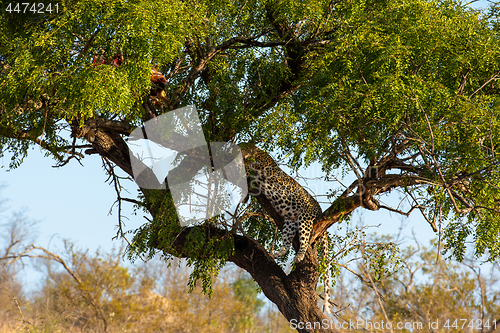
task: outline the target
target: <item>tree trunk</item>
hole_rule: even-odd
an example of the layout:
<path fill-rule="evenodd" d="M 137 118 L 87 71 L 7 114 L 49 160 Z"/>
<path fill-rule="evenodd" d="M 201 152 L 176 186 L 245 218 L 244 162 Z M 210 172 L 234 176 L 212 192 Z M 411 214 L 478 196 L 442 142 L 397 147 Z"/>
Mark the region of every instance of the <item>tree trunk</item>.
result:
<path fill-rule="evenodd" d="M 310 245 L 304 258 L 288 276 L 266 250 L 255 240 L 249 237 L 231 233 L 212 225 L 195 226 L 184 228 L 175 236 L 171 244 L 173 248 L 165 249 L 161 239 L 152 239 L 149 245 L 161 250 L 170 251 L 177 257 L 189 257 L 193 258 L 193 254 L 188 252 L 186 240 L 191 232 L 204 228 L 206 232 L 206 240 L 215 237 L 232 237 L 234 241 L 234 253 L 227 259 L 249 273 L 261 287 L 266 297 L 278 306 L 280 311 L 290 323 L 291 328 L 295 328 L 300 332 L 334 332 L 330 320 L 321 310 L 318 305 L 318 296 L 316 288 L 319 279 L 318 264 L 318 255 L 316 249 L 316 243 L 320 234 L 329 226 L 338 220 L 341 215 L 348 213 L 358 206 L 357 200 L 348 199 L 330 212 L 327 222 L 323 217 L 315 223 Z M 133 176 L 127 146 L 119 136 L 105 131 L 97 131 L 92 152 L 108 158 L 128 174 Z M 268 200 L 262 194 L 255 197 L 263 207 L 273 218 L 278 227 L 282 229 L 284 221 L 274 209 Z M 162 212 L 156 210 L 165 208 L 148 206 L 148 209 L 153 217 Z M 208 247 L 203 254 L 197 254 L 195 259 L 210 256 L 212 252 Z M 153 233 L 157 235 L 164 234 L 161 230 L 162 226 L 156 226 L 157 230 Z M 298 235 L 293 242 L 293 248 L 298 249 Z M 145 197 L 149 198 L 150 190 L 143 190 Z M 153 178 L 153 175 L 145 174 L 145 177 Z M 165 197 L 169 196 L 168 191 L 164 191 Z"/>
<path fill-rule="evenodd" d="M 296 329 L 300 332 L 335 332 L 328 317 L 324 314 L 318 306 L 318 296 L 316 290 L 319 277 L 316 244 L 311 244 L 304 258 L 289 275 L 285 274 L 281 268 L 260 244 L 243 236 L 235 236 L 235 253 L 228 259 L 241 268 L 249 272 L 261 288 L 267 298 L 277 305 L 280 311 L 289 322 L 291 327 Z M 296 236 L 294 243 L 298 241 Z"/>

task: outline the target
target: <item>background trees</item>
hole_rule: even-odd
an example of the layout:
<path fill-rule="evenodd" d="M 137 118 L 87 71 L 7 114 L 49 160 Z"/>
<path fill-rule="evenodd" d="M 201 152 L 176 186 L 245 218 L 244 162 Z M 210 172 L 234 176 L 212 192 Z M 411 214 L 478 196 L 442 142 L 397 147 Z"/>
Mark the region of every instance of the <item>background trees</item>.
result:
<path fill-rule="evenodd" d="M 184 105 L 197 104 L 207 142 L 228 141 L 238 143 L 250 140 L 296 167 L 318 162 L 331 189 L 330 205 L 315 223 L 310 249 L 304 262 L 287 275 L 268 253 L 283 222 L 263 196 L 257 196 L 231 221 L 214 220 L 187 228 L 179 227 L 169 191 L 141 190 L 137 198 L 122 198 L 149 214 L 144 225 L 136 231 L 128 253 L 132 256 L 160 251 L 168 258 L 186 257 L 193 268 L 190 283 L 202 278 L 205 291 L 210 289 L 210 277 L 229 261 L 248 271 L 288 320 L 315 321 L 326 319 L 317 306 L 316 286 L 321 269 L 315 247 L 317 239 L 334 223 L 345 223 L 354 209 L 387 210 L 406 215 L 420 210 L 433 230 L 441 234 L 445 250 L 462 260 L 467 240 L 474 240 L 475 254 L 493 262 L 498 256 L 500 231 L 498 147 L 499 128 L 498 79 L 500 71 L 497 8 L 481 14 L 453 1 L 307 1 L 227 1 L 145 3 L 138 1 L 62 1 L 60 11 L 40 15 L 3 12 L 0 27 L 0 131 L 2 152 L 12 151 L 12 168 L 21 162 L 31 145 L 39 145 L 62 165 L 86 155 L 99 155 L 118 192 L 121 174 L 132 175 L 130 158 L 125 139 L 132 129 L 157 116 Z M 164 102 L 149 96 L 151 65 L 156 66 L 167 78 Z M 91 64 L 95 56 L 110 59 L 119 53 L 125 60 L 119 67 Z M 385 195 L 394 190 L 403 194 L 403 203 L 385 202 Z"/>
<path fill-rule="evenodd" d="M 1 323 L 0 332 L 31 332 L 35 331 L 58 332 L 257 332 L 277 332 L 281 330 L 270 330 L 271 325 L 279 323 L 280 329 L 288 329 L 283 317 L 276 317 L 276 310 L 260 311 L 264 303 L 258 296 L 257 285 L 250 277 L 234 267 L 226 269 L 221 275 L 213 280 L 214 297 L 210 298 L 203 294 L 200 284 L 189 294 L 187 283 L 189 270 L 184 262 L 176 259 L 169 268 L 159 259 L 144 263 L 138 263 L 132 267 L 123 267 L 123 251 L 90 254 L 88 250 L 77 249 L 69 240 L 65 242 L 66 246 L 62 253 L 56 254 L 29 244 L 33 239 L 32 222 L 25 217 L 7 218 L 2 213 L 2 236 L 6 236 L 2 245 L 0 291 L 3 306 L 0 312 Z M 42 281 L 21 279 L 24 272 L 20 263 L 31 267 L 36 261 L 37 268 L 44 272 Z M 39 283 L 40 287 L 26 285 L 26 281 L 31 284 Z"/>
<path fill-rule="evenodd" d="M 126 267 L 122 261 L 123 252 L 104 253 L 78 249 L 68 241 L 64 250 L 57 254 L 50 254 L 45 250 L 27 252 L 33 222 L 27 218 L 3 218 L 3 236 L 8 236 L 2 244 L 0 296 L 2 300 L 0 332 L 36 332 L 40 331 L 61 332 L 145 332 L 291 332 L 290 324 L 275 310 L 264 303 L 253 279 L 233 266 L 225 268 L 218 277 L 213 279 L 213 298 L 203 295 L 200 284 L 190 293 L 186 293 L 189 268 L 178 259 L 168 267 L 159 259 Z M 387 251 L 387 257 L 395 256 L 395 266 L 383 265 L 383 272 L 376 269 L 375 261 L 366 257 L 349 266 L 351 272 L 341 270 L 332 291 L 336 312 L 329 317 L 335 323 L 361 322 L 361 326 L 369 332 L 379 332 L 370 323 L 391 322 L 396 332 L 409 332 L 422 322 L 421 332 L 440 332 L 443 328 L 449 331 L 474 332 L 480 331 L 480 320 L 483 324 L 483 332 L 495 332 L 500 329 L 498 319 L 500 308 L 498 300 L 500 289 L 498 264 L 487 267 L 469 258 L 460 263 L 443 259 L 436 252 L 434 242 L 428 248 L 414 240 L 413 245 L 401 246 L 401 251 Z M 35 264 L 44 273 L 41 281 L 29 280 L 30 284 L 37 283 L 39 287 L 29 286 L 21 277 L 24 273 L 20 265 L 21 259 L 26 267 Z M 369 236 L 364 242 L 365 249 L 372 244 L 400 244 L 401 240 L 394 237 Z M 429 329 L 428 322 L 439 323 L 434 329 Z M 353 253 L 345 258 L 349 260 L 359 255 Z M 347 325 L 346 332 L 356 332 Z M 399 322 L 403 329 L 395 329 Z M 28 259 L 27 254 L 36 258 Z"/>
<path fill-rule="evenodd" d="M 367 331 L 375 331 L 374 327 L 366 327 L 366 322 L 378 323 L 391 321 L 394 331 L 411 331 L 417 328 L 416 324 L 422 323 L 421 332 L 438 332 L 444 330 L 471 332 L 478 330 L 485 332 L 494 332 L 499 330 L 497 317 L 500 311 L 498 300 L 500 290 L 498 288 L 499 268 L 497 263 L 488 268 L 469 258 L 461 262 L 445 260 L 437 254 L 435 241 L 430 243 L 430 247 L 424 246 L 415 240 L 413 244 L 402 249 L 398 269 L 383 276 L 378 276 L 369 271 L 362 262 L 356 271 L 360 274 L 360 279 L 351 275 L 343 275 L 335 289 L 334 299 L 341 299 L 343 303 L 338 306 L 346 309 L 340 312 L 338 321 L 349 320 L 361 320 Z M 396 330 L 395 323 L 402 323 L 403 330 Z M 429 327 L 429 323 L 436 323 L 436 325 Z M 363 278 L 369 282 L 363 283 Z"/>

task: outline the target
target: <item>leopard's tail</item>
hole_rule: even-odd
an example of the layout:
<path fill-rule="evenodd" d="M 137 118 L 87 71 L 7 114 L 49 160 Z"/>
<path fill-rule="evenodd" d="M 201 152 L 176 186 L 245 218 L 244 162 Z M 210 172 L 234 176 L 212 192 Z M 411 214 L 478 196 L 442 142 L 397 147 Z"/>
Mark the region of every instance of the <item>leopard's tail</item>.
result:
<path fill-rule="evenodd" d="M 330 274 L 329 251 L 329 246 L 328 233 L 325 231 L 322 237 L 322 252 L 323 260 L 327 263 L 326 268 L 326 270 L 324 278 L 324 304 L 323 311 L 326 313 L 331 313 L 330 304 Z"/>

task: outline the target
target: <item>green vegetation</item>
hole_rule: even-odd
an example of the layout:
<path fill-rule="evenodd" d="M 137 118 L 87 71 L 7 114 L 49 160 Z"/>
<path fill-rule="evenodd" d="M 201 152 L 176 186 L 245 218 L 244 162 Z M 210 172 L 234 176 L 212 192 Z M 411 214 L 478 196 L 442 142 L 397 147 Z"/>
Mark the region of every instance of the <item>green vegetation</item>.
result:
<path fill-rule="evenodd" d="M 500 256 L 500 29 L 497 3 L 482 12 L 452 0 L 414 0 L 264 1 L 256 0 L 214 1 L 66 0 L 59 2 L 59 11 L 42 14 L 0 12 L 0 155 L 11 154 L 13 168 L 21 164 L 33 145 L 39 145 L 62 166 L 81 158 L 101 158 L 117 192 L 119 205 L 132 202 L 148 215 L 143 226 L 135 230 L 127 251 L 132 259 L 161 252 L 165 259 L 185 257 L 192 271 L 189 281 L 192 289 L 200 278 L 203 291 L 217 298 L 213 281 L 229 261 L 248 272 L 287 320 L 320 321 L 327 317 L 318 307 L 316 289 L 320 274 L 326 271 L 318 259 L 316 242 L 333 223 L 347 223 L 353 210 L 387 210 L 404 215 L 421 213 L 441 240 L 448 256 L 464 260 L 468 241 L 474 244 L 474 256 L 495 263 Z M 120 193 L 120 175 L 133 176 L 126 138 L 135 127 L 171 110 L 193 104 L 197 106 L 207 142 L 251 142 L 296 168 L 318 162 L 331 194 L 331 205 L 315 223 L 307 256 L 288 276 L 283 269 L 284 259 L 275 263 L 270 254 L 284 222 L 262 194 L 253 198 L 230 220 L 215 218 L 196 226 L 180 228 L 170 190 L 141 190 L 135 199 Z M 375 279 L 379 282 L 387 271 L 385 266 L 399 263 L 383 255 L 394 248 L 350 246 L 347 250 L 361 253 L 371 260 Z M 150 95 L 152 65 L 167 77 L 163 100 Z M 402 206 L 383 197 L 395 190 L 403 196 Z M 124 57 L 119 67 L 109 64 L 113 56 Z M 102 57 L 108 64 L 92 62 Z M 125 283 L 125 273 L 115 273 Z M 339 263 L 334 256 L 332 268 Z"/>

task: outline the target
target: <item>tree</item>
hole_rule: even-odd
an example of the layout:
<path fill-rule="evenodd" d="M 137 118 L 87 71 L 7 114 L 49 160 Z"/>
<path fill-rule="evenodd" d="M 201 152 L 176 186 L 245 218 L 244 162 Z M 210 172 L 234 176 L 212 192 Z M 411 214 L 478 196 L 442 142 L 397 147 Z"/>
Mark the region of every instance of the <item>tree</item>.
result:
<path fill-rule="evenodd" d="M 220 278 L 214 280 L 214 298 L 208 298 L 203 295 L 200 286 L 187 296 L 185 282 L 188 271 L 187 267 L 179 261 L 175 262 L 173 267 L 167 267 L 154 260 L 128 269 L 119 264 L 122 256 L 115 253 L 102 254 L 98 252 L 92 256 L 86 251 L 76 250 L 71 243 L 67 241 L 64 255 L 51 258 L 47 264 L 51 265 L 56 258 L 67 257 L 63 260 L 66 270 L 49 269 L 47 277 L 40 292 L 31 304 L 33 318 L 30 329 L 43 329 L 53 331 L 103 332 L 107 331 L 154 332 L 232 332 L 248 319 L 247 303 L 239 298 L 228 282 Z M 247 325 L 247 332 L 256 332 L 258 325 Z"/>
<path fill-rule="evenodd" d="M 64 253 L 58 255 L 39 247 L 29 246 L 21 252 L 11 254 L 7 257 L 1 257 L 0 262 L 7 262 L 10 268 L 13 262 L 22 258 L 36 258 L 43 259 L 46 268 L 46 277 L 40 290 L 32 292 L 31 299 L 5 293 L 5 303 L 18 304 L 13 308 L 7 308 L 0 313 L 5 319 L 5 326 L 11 325 L 9 331 L 94 332 L 117 331 L 140 332 L 148 331 L 157 332 L 262 332 L 270 318 L 264 318 L 258 321 L 259 301 L 255 288 L 248 278 L 237 279 L 232 286 L 229 282 L 230 278 L 214 278 L 214 297 L 209 298 L 202 294 L 200 285 L 192 293 L 186 294 L 186 278 L 189 274 L 186 265 L 179 260 L 171 267 L 167 267 L 157 260 L 147 262 L 130 269 L 123 267 L 120 263 L 122 256 L 115 253 L 102 254 L 98 251 L 92 255 L 85 251 L 76 249 L 71 242 L 66 241 Z M 230 268 L 223 272 L 232 278 Z"/>
<path fill-rule="evenodd" d="M 498 318 L 500 307 L 497 300 L 500 292 L 498 281 L 498 263 L 485 267 L 480 267 L 479 262 L 468 257 L 461 263 L 451 260 L 445 260 L 436 250 L 436 240 L 430 242 L 431 247 L 424 247 L 415 239 L 415 246 L 407 246 L 400 253 L 400 269 L 378 276 L 369 270 L 369 266 L 359 262 L 357 272 L 361 278 L 371 281 L 365 284 L 360 279 L 344 276 L 334 288 L 336 297 L 342 300 L 341 306 L 346 310 L 339 314 L 338 323 L 341 324 L 350 320 L 359 323 L 355 329 L 344 330 L 349 333 L 364 329 L 371 332 L 375 332 L 374 323 L 391 323 L 393 331 L 411 332 L 417 329 L 424 332 L 439 332 L 445 329 L 467 332 L 479 331 L 486 332 L 498 331 Z M 378 244 L 399 241 L 391 237 L 375 240 Z M 385 331 L 391 331 L 386 324 Z"/>
<path fill-rule="evenodd" d="M 13 213 L 10 217 L 6 217 L 4 204 L 6 200 L 0 200 L 0 245 L 0 301 L 3 305 L 0 314 L 0 332 L 6 332 L 12 330 L 16 325 L 19 320 L 24 320 L 22 309 L 24 306 L 24 295 L 19 277 L 19 272 L 20 268 L 17 262 L 12 263 L 12 258 L 9 260 L 1 260 L 9 257 L 19 251 L 25 244 L 31 240 L 33 227 L 36 223 L 29 220 L 22 211 Z"/>
<path fill-rule="evenodd" d="M 168 267 L 158 258 L 126 268 L 122 265 L 123 251 L 103 253 L 99 250 L 92 254 L 87 250 L 79 250 L 68 240 L 64 241 L 65 249 L 58 254 L 53 253 L 44 248 L 29 244 L 34 240 L 35 224 L 21 213 L 16 213 L 7 218 L 3 212 L 0 216 L 1 223 L 2 254 L 0 258 L 0 298 L 3 303 L 0 313 L 1 322 L 0 332 L 48 331 L 53 332 L 90 332 L 117 331 L 142 332 L 146 331 L 213 332 L 276 332 L 268 328 L 277 319 L 286 320 L 273 311 L 259 315 L 263 303 L 258 294 L 255 281 L 234 266 L 226 267 L 220 276 L 213 279 L 214 297 L 208 298 L 203 294 L 201 286 L 197 286 L 192 293 L 187 294 L 186 280 L 189 275 L 189 270 L 184 260 L 176 260 Z M 29 264 L 37 261 L 45 276 L 40 289 L 26 290 L 26 282 L 17 278 L 22 271 L 26 277 L 25 264 Z"/>
<path fill-rule="evenodd" d="M 21 163 L 31 145 L 40 145 L 62 166 L 72 159 L 80 160 L 85 155 L 100 155 L 118 192 L 118 202 L 129 201 L 152 216 L 135 234 L 128 253 L 132 256 L 160 251 L 168 258 L 185 256 L 194 269 L 189 282 L 192 286 L 201 277 L 205 291 L 210 289 L 210 276 L 230 261 L 249 272 L 265 294 L 289 321 L 318 322 L 327 318 L 318 307 L 316 288 L 320 273 L 316 242 L 331 225 L 347 221 L 354 209 L 387 210 L 406 215 L 419 210 L 435 233 L 439 230 L 448 252 L 462 260 L 466 241 L 474 240 L 476 257 L 484 255 L 493 262 L 500 252 L 499 133 L 499 100 L 500 50 L 497 8 L 480 13 L 453 1 L 280 1 L 170 1 L 159 3 L 135 1 L 63 1 L 48 14 L 2 12 L 0 40 L 0 131 L 2 152 L 12 152 L 12 168 Z M 132 177 L 131 157 L 124 139 L 134 127 L 176 108 L 192 104 L 198 106 L 206 142 L 252 142 L 269 152 L 276 150 L 294 169 L 317 161 L 324 171 L 324 182 L 335 178 L 336 172 L 353 174 L 356 179 L 349 184 L 331 182 L 331 204 L 315 222 L 307 254 L 288 276 L 267 250 L 274 244 L 275 226 L 281 231 L 284 222 L 262 194 L 251 200 L 246 211 L 233 222 L 215 218 L 198 225 L 180 228 L 170 190 L 140 190 L 138 198 L 122 198 L 117 168 Z M 151 64 L 161 71 L 167 80 L 161 101 L 150 95 Z M 394 190 L 401 192 L 409 208 L 381 203 L 382 196 Z M 121 66 L 91 63 L 93 58 L 109 63 L 116 54 L 124 59 Z"/>

